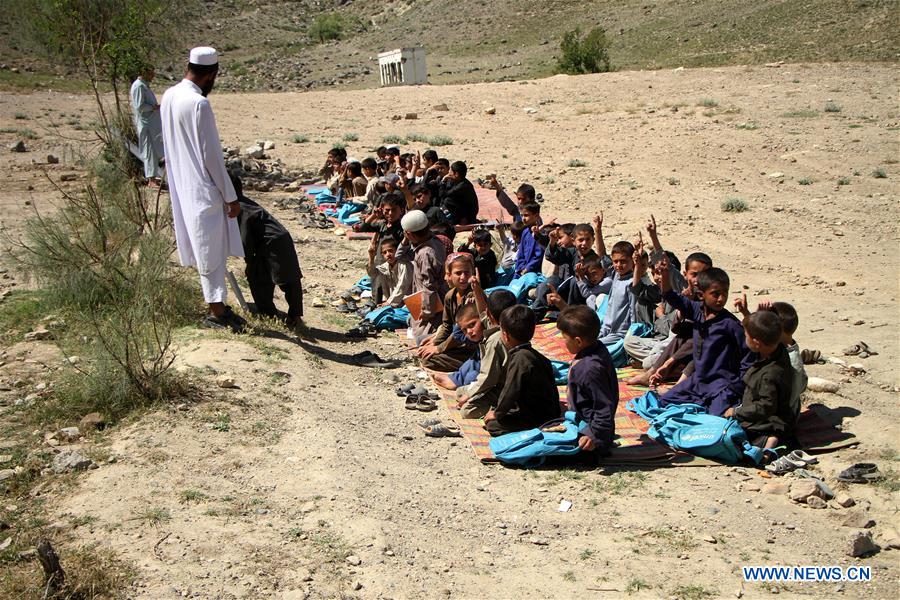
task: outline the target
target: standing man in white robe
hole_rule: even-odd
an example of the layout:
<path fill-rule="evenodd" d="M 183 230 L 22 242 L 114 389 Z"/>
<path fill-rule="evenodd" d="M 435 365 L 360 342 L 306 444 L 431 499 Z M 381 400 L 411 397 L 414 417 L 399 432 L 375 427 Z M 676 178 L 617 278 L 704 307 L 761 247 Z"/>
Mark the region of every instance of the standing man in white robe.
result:
<path fill-rule="evenodd" d="M 159 187 L 161 174 L 160 160 L 163 156 L 163 145 L 160 112 L 160 106 L 155 96 L 149 87 L 155 76 L 155 69 L 148 65 L 134 81 L 130 90 L 130 96 L 133 113 L 134 126 L 137 134 L 140 157 L 144 165 L 144 174 L 149 186 Z"/>
<path fill-rule="evenodd" d="M 213 88 L 218 70 L 218 57 L 214 48 L 199 47 L 191 50 L 187 71 L 183 80 L 165 92 L 161 105 L 163 137 L 166 157 L 166 168 L 177 244 L 181 265 L 197 267 L 205 300 L 209 305 L 209 314 L 202 320 L 205 326 L 242 332 L 246 322 L 225 305 L 226 293 L 226 262 L 228 256 L 244 257 L 236 216 L 241 212 L 237 196 L 226 169 L 216 124 L 207 96 Z"/>

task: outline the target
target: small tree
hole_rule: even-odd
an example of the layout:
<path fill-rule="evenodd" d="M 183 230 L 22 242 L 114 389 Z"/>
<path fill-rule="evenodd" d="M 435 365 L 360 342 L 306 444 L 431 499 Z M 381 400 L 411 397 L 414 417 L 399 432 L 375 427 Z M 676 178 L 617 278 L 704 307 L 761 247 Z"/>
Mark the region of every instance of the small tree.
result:
<path fill-rule="evenodd" d="M 308 33 L 309 37 L 321 43 L 330 40 L 337 40 L 342 38 L 345 25 L 343 17 L 337 12 L 322 14 L 317 15 L 309 29 Z"/>
<path fill-rule="evenodd" d="M 577 74 L 607 72 L 611 70 L 611 65 L 608 51 L 610 43 L 606 36 L 605 30 L 601 27 L 594 27 L 582 40 L 580 27 L 564 34 L 560 45 L 562 55 L 558 62 L 558 71 L 569 74 Z"/>

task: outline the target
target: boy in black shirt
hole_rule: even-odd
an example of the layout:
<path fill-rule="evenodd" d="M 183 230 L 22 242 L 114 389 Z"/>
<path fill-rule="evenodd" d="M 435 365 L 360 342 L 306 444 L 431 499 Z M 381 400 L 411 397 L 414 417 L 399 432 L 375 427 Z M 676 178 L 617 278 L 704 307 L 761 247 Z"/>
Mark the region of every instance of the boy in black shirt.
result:
<path fill-rule="evenodd" d="M 483 289 L 493 288 L 496 285 L 498 261 L 496 255 L 491 248 L 492 242 L 492 237 L 489 231 L 482 229 L 477 229 L 471 233 L 466 243 L 459 247 L 459 251 L 473 254 L 475 267 L 478 274 L 480 284 Z"/>

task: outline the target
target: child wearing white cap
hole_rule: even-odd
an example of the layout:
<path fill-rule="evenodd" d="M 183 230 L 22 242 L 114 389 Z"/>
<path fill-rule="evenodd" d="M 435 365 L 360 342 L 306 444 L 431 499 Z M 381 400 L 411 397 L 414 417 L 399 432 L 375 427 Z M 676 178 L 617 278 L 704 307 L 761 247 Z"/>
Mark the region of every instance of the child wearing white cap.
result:
<path fill-rule="evenodd" d="M 411 318 L 412 332 L 417 345 L 430 335 L 440 324 L 442 312 L 439 308 L 440 300 L 448 291 L 444 266 L 446 254 L 443 244 L 432 236 L 427 216 L 421 210 L 411 210 L 400 220 L 404 233 L 404 239 L 397 251 L 397 258 L 408 260 L 413 264 L 413 294 L 422 293 L 422 309 L 418 319 Z"/>

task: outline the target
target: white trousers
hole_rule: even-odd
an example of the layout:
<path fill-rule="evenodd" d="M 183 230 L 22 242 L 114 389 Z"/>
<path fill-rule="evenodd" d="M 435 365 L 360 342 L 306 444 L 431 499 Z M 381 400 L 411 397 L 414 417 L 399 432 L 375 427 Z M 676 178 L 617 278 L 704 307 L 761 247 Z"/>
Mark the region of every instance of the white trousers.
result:
<path fill-rule="evenodd" d="M 210 303 L 224 303 L 227 295 L 226 280 L 226 261 L 223 260 L 221 265 L 216 269 L 205 275 L 201 273 L 200 280 L 205 302 Z"/>

